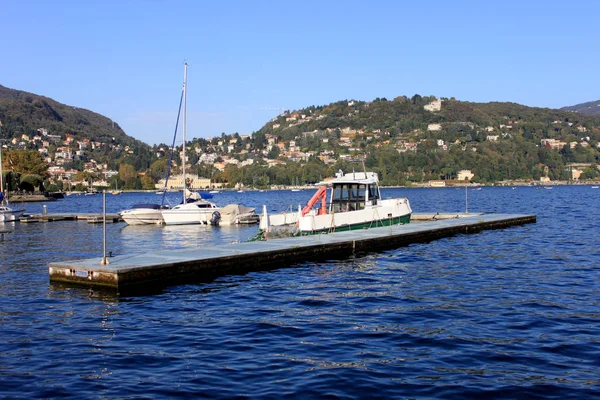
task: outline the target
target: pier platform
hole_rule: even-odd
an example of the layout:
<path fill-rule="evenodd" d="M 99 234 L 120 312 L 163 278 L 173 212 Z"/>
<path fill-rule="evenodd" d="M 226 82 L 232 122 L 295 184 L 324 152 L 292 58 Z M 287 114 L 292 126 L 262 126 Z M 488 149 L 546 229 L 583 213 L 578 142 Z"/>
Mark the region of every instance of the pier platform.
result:
<path fill-rule="evenodd" d="M 21 223 L 53 222 L 56 221 L 87 221 L 88 223 L 103 224 L 103 215 L 100 213 L 59 213 L 45 214 L 28 214 L 20 218 Z M 107 223 L 119 222 L 123 221 L 119 214 L 106 214 L 106 219 Z"/>
<path fill-rule="evenodd" d="M 282 267 L 305 261 L 343 259 L 353 255 L 396 248 L 413 243 L 424 242 L 460 234 L 474 233 L 490 229 L 499 229 L 536 222 L 536 215 L 496 214 L 454 214 L 455 218 L 433 219 L 436 214 L 429 214 L 429 219 L 423 217 L 422 221 L 409 224 L 309 236 L 275 239 L 266 241 L 235 243 L 189 249 L 162 251 L 153 253 L 122 255 L 108 258 L 109 265 L 101 265 L 102 257 L 89 259 L 55 262 L 49 264 L 49 276 L 51 281 L 90 285 L 114 289 L 120 292 L 128 288 L 158 286 L 208 279 L 229 274 Z"/>

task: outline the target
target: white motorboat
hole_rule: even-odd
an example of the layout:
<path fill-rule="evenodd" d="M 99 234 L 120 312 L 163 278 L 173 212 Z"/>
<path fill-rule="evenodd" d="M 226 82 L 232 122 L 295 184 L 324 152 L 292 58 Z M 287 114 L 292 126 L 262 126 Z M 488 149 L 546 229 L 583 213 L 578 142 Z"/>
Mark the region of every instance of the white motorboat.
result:
<path fill-rule="evenodd" d="M 220 208 L 215 204 L 204 199 L 201 199 L 177 205 L 171 209 L 162 211 L 162 216 L 165 224 L 168 225 L 205 224 L 210 224 L 214 213 L 220 211 Z"/>
<path fill-rule="evenodd" d="M 134 204 L 131 209 L 121 211 L 119 214 L 124 221 L 129 225 L 137 225 L 160 224 L 164 223 L 162 212 L 169 207 L 156 204 Z"/>
<path fill-rule="evenodd" d="M 0 205 L 0 222 L 7 222 L 18 221 L 23 215 L 26 209 L 22 208 L 16 209 L 11 207 L 7 204 Z"/>
<path fill-rule="evenodd" d="M 280 230 L 282 235 L 307 235 L 378 227 L 409 223 L 412 211 L 407 198 L 382 199 L 378 183 L 378 175 L 373 172 L 344 173 L 340 171 L 335 178 L 319 183 L 319 189 L 303 209 L 299 208 L 297 212 L 282 213 L 269 215 L 264 205 L 260 221 L 260 231 L 266 234 L 265 237 L 272 233 L 274 237 Z M 329 205 L 327 206 L 327 187 L 330 187 Z M 319 202 L 321 207 L 313 209 Z"/>

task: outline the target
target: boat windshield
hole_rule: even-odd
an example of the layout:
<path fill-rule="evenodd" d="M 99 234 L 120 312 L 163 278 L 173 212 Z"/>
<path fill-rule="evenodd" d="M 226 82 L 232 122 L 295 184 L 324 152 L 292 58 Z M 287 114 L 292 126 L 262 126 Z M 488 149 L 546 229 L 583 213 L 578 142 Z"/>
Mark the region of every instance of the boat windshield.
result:
<path fill-rule="evenodd" d="M 332 212 L 340 212 L 360 210 L 365 208 L 366 194 L 368 190 L 369 195 L 369 199 L 371 199 L 373 192 L 370 190 L 369 185 L 356 183 L 343 183 L 341 184 L 334 184 L 333 189 L 332 208 Z M 375 189 L 375 195 L 378 193 Z"/>

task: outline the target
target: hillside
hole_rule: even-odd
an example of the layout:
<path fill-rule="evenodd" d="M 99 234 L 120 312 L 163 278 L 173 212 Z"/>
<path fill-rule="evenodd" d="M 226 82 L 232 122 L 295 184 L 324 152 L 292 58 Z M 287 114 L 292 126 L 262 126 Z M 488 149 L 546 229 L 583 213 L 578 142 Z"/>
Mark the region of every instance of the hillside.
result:
<path fill-rule="evenodd" d="M 286 112 L 275 118 L 254 134 L 254 145 L 272 158 L 279 156 L 295 160 L 315 156 L 327 163 L 343 160 L 352 161 L 365 160 L 368 167 L 377 171 L 385 184 L 401 184 L 409 182 L 422 182 L 432 179 L 457 179 L 461 169 L 474 172 L 474 181 L 493 182 L 504 180 L 537 180 L 544 178 L 555 180 L 569 180 L 581 172 L 584 179 L 599 176 L 596 166 L 600 161 L 598 146 L 600 139 L 600 118 L 561 110 L 529 107 L 513 103 L 474 103 L 416 95 L 411 98 L 400 96 L 393 100 L 377 99 L 371 102 L 347 100 L 321 106 L 312 106 L 299 110 Z M 573 170 L 573 163 L 582 164 Z"/>
<path fill-rule="evenodd" d="M 379 173 L 383 185 L 402 185 L 442 179 L 450 181 L 468 178 L 475 182 L 491 183 L 506 180 L 541 180 L 599 179 L 600 175 L 600 117 L 562 110 L 529 107 L 513 103 L 474 103 L 430 96 L 415 95 L 411 97 L 399 96 L 391 100 L 378 98 L 370 102 L 347 100 L 285 112 L 274 118 L 252 135 L 226 134 L 210 139 L 195 139 L 187 145 L 189 172 L 230 185 L 262 186 L 315 183 L 341 169 L 348 170 L 365 167 Z M 0 120 L 3 124 L 2 137 L 10 139 L 10 148 L 28 150 L 41 154 L 50 168 L 50 180 L 57 183 L 74 181 L 73 171 L 86 171 L 88 179 L 109 180 L 109 184 L 125 188 L 153 188 L 157 180 L 165 176 L 170 152 L 160 151 L 126 135 L 116 123 L 94 112 L 61 104 L 49 98 L 0 86 Z M 179 149 L 174 154 L 173 163 L 181 165 Z"/>
<path fill-rule="evenodd" d="M 126 156 L 122 150 L 126 147 L 139 157 L 150 160 L 150 146 L 125 134 L 118 124 L 106 117 L 92 111 L 62 104 L 50 98 L 22 91 L 11 89 L 0 85 L 0 120 L 2 124 L 2 138 L 6 139 L 21 138 L 23 134 L 30 137 L 38 133 L 38 129 L 44 129 L 48 134 L 60 136 L 64 140 L 69 133 L 76 141 L 87 139 L 92 142 L 110 144 L 112 148 L 122 149 L 115 152 L 99 152 L 95 155 L 94 159 L 100 162 L 106 162 L 117 165 Z"/>
<path fill-rule="evenodd" d="M 600 116 L 600 100 L 596 101 L 588 102 L 561 108 L 561 110 L 570 111 L 588 115 Z"/>

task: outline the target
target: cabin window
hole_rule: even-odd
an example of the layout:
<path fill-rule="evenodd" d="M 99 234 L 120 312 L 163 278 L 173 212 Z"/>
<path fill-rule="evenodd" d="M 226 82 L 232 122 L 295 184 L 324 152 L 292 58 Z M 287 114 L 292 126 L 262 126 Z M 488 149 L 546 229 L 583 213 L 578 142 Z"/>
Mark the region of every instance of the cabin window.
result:
<path fill-rule="evenodd" d="M 365 205 L 365 196 L 366 186 L 352 183 L 346 183 L 344 184 L 336 185 L 334 188 L 334 194 L 332 208 L 333 212 L 339 212 L 352 211 L 364 209 Z"/>
<path fill-rule="evenodd" d="M 358 187 L 358 197 L 362 199 L 366 198 L 365 197 L 366 189 L 366 185 L 364 184 L 360 184 Z"/>
<path fill-rule="evenodd" d="M 373 205 L 377 204 L 377 201 L 379 197 L 379 194 L 376 186 L 375 185 L 371 185 L 370 187 L 369 185 L 369 200 L 371 201 Z"/>
<path fill-rule="evenodd" d="M 377 187 L 375 186 L 370 186 L 369 189 L 369 199 L 375 199 L 379 198 L 379 193 L 378 195 Z"/>

